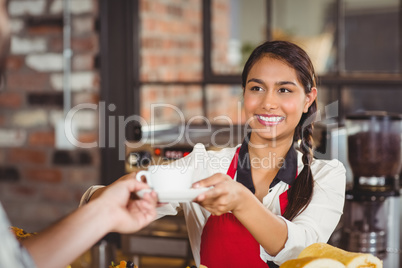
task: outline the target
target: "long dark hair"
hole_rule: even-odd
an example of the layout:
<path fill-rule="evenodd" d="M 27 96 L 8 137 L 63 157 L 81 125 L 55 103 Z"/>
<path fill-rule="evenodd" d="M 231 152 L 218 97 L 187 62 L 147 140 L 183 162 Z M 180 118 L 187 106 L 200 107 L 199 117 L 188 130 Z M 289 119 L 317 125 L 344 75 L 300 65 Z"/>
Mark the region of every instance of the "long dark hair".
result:
<path fill-rule="evenodd" d="M 314 182 L 310 166 L 313 159 L 313 140 L 312 136 L 313 130 L 313 124 L 317 108 L 315 99 L 307 112 L 303 114 L 295 130 L 294 137 L 294 141 L 302 140 L 299 148 L 303 155 L 302 159 L 304 166 L 302 170 L 288 191 L 288 205 L 283 215 L 287 220 L 292 220 L 304 210 L 310 202 L 312 197 Z M 315 74 L 313 65 L 309 57 L 305 51 L 298 46 L 290 42 L 284 41 L 268 41 L 257 47 L 252 53 L 246 63 L 242 75 L 242 82 L 243 90 L 245 89 L 248 73 L 256 62 L 263 57 L 269 57 L 280 60 L 296 70 L 298 81 L 303 85 L 306 94 L 310 92 L 312 87 L 316 87 Z"/>

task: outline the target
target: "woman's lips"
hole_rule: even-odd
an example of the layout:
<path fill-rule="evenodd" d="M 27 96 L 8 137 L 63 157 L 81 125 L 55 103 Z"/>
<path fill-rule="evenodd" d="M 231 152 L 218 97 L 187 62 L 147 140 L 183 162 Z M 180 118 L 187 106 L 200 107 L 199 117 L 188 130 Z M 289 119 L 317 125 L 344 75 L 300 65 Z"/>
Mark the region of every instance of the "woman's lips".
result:
<path fill-rule="evenodd" d="M 272 115 L 256 115 L 256 117 L 259 123 L 265 126 L 273 126 L 277 125 L 282 122 L 285 118 L 280 116 Z"/>

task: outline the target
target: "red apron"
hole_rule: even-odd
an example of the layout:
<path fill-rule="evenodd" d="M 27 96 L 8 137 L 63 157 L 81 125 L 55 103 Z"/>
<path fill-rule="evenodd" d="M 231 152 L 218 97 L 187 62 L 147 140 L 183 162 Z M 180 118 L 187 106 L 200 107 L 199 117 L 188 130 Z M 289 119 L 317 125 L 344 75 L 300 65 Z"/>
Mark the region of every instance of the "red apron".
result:
<path fill-rule="evenodd" d="M 260 257 L 260 245 L 250 233 L 237 219 L 232 213 L 226 213 L 220 216 L 215 216 L 211 215 L 204 226 L 201 238 L 201 247 L 200 251 L 201 263 L 209 268 L 240 267 L 267 268 L 268 264 L 263 261 Z M 237 169 L 238 159 L 240 147 L 236 151 L 228 170 L 227 173 L 233 179 Z M 280 195 L 280 205 L 282 215 L 287 205 L 287 192 Z"/>

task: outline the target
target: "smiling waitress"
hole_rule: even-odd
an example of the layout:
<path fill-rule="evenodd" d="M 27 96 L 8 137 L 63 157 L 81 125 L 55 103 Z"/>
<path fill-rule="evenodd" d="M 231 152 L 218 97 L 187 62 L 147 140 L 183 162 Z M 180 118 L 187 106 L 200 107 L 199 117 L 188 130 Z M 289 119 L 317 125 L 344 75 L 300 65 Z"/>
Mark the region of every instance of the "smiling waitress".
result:
<path fill-rule="evenodd" d="M 219 151 L 207 151 L 204 145 L 198 143 L 191 154 L 178 161 L 184 165 L 192 165 L 195 170 L 193 187 L 215 187 L 195 198 L 195 202 L 171 203 L 159 208 L 160 215 L 176 214 L 178 208 L 183 208 L 193 254 L 197 266 L 203 264 L 209 268 L 236 267 L 277 267 L 285 261 L 296 257 L 306 247 L 315 242 L 327 242 L 342 215 L 345 191 L 345 170 L 342 164 L 337 160 L 330 161 L 313 159 L 313 123 L 317 109 L 316 100 L 317 92 L 313 65 L 304 50 L 292 43 L 283 41 L 273 41 L 264 43 L 255 49 L 246 63 L 242 75 L 244 106 L 248 126 L 252 129 L 242 144 L 234 148 L 226 148 Z M 99 187 L 91 187 L 83 197 L 83 203 L 97 196 Z M 295 148 L 294 143 L 300 140 L 299 146 Z"/>

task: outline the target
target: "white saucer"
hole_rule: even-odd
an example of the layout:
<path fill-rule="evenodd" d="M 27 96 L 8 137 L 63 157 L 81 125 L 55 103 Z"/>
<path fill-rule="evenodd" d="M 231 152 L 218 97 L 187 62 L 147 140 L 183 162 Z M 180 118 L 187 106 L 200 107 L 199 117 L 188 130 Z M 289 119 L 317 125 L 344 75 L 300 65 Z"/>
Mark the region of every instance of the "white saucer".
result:
<path fill-rule="evenodd" d="M 188 202 L 192 201 L 200 194 L 210 189 L 208 188 L 199 188 L 195 189 L 175 190 L 155 190 L 156 194 L 157 192 L 159 202 Z M 151 192 L 151 189 L 145 189 L 137 192 L 137 195 L 142 198 L 144 193 L 149 192 Z"/>

